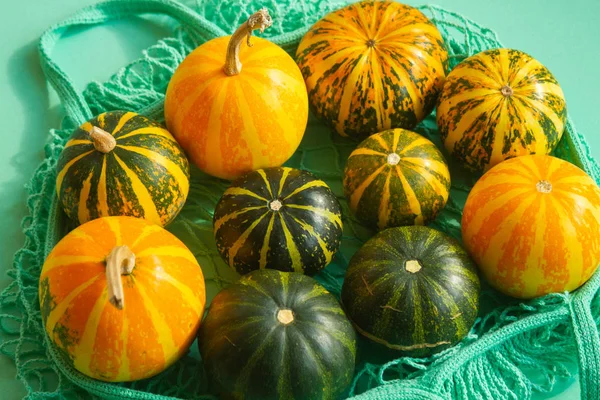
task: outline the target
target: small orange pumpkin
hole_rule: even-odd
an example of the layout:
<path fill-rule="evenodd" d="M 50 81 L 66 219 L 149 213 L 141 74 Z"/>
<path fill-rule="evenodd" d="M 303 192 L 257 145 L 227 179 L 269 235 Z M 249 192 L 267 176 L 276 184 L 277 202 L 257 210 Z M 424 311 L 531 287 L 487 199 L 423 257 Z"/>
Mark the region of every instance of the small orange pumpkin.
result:
<path fill-rule="evenodd" d="M 462 237 L 466 247 L 491 285 L 506 294 L 520 298 L 531 298 L 554 292 L 570 291 L 579 287 L 591 277 L 600 262 L 600 190 L 594 181 L 579 168 L 561 159 L 544 155 L 531 155 L 518 157 L 502 162 L 491 169 L 474 185 L 465 204 L 462 220 Z"/>
<path fill-rule="evenodd" d="M 204 43 L 187 56 L 174 73 L 167 90 L 165 101 L 165 118 L 168 128 L 195 164 L 206 173 L 220 178 L 233 179 L 253 170 L 280 166 L 291 157 L 301 142 L 306 127 L 308 115 L 308 97 L 302 74 L 293 59 L 282 48 L 267 40 L 255 37 L 250 44 L 250 37 L 254 29 L 263 30 L 271 25 L 271 18 L 265 8 L 251 16 L 232 36 L 222 37 Z M 248 46 L 241 45 L 247 36 Z"/>
<path fill-rule="evenodd" d="M 47 333 L 56 346 L 68 356 L 76 369 L 93 378 L 105 381 L 131 381 L 150 377 L 164 370 L 184 354 L 194 339 L 202 317 L 206 301 L 205 286 L 202 271 L 194 256 L 180 240 L 166 230 L 145 220 L 132 217 L 119 216 L 100 218 L 81 225 L 63 238 L 55 247 L 45 261 L 40 278 L 39 290 L 42 319 Z"/>

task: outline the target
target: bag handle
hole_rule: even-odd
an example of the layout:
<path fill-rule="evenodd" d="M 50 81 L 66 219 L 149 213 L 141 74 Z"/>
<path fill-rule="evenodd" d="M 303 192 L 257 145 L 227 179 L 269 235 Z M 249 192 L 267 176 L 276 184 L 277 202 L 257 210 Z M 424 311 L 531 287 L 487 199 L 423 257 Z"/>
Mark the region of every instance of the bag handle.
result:
<path fill-rule="evenodd" d="M 570 305 L 570 313 L 574 336 L 577 344 L 577 348 L 579 364 L 579 377 L 582 400 L 595 400 L 600 398 L 600 337 L 598 329 L 591 310 L 591 303 L 600 285 L 600 270 L 598 270 L 587 283 L 576 292 Z"/>
<path fill-rule="evenodd" d="M 52 58 L 52 53 L 56 44 L 69 27 L 97 25 L 109 21 L 142 14 L 159 14 L 171 16 L 185 26 L 196 42 L 200 43 L 226 34 L 223 30 L 186 6 L 173 0 L 111 0 L 84 8 L 71 17 L 49 28 L 40 38 L 39 49 L 41 65 L 47 80 L 56 91 L 67 114 L 77 126 L 94 117 L 86 101 L 81 93 L 77 91 L 71 79 L 58 65 Z"/>
<path fill-rule="evenodd" d="M 595 400 L 600 398 L 600 354 L 597 349 L 600 349 L 600 339 L 597 327 L 590 309 L 589 304 L 585 305 L 583 302 L 573 301 L 570 308 L 574 335 L 577 343 L 579 366 L 579 379 L 581 391 L 581 399 L 586 400 Z"/>

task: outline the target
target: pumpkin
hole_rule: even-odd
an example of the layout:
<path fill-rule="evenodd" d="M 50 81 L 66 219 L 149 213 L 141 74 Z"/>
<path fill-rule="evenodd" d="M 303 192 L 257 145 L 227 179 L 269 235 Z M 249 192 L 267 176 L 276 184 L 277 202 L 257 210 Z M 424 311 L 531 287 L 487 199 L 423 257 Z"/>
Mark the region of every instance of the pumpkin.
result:
<path fill-rule="evenodd" d="M 198 336 L 199 349 L 207 372 L 223 391 L 227 392 L 235 399 L 259 400 L 282 399 L 315 400 L 338 399 L 349 385 L 353 377 L 356 353 L 356 334 L 335 297 L 312 278 L 295 273 L 289 273 L 272 270 L 257 270 L 243 277 L 236 283 L 221 291 L 213 300 Z"/>
<path fill-rule="evenodd" d="M 326 183 L 306 171 L 283 167 L 277 167 L 249 173 L 234 181 L 222 196 L 215 209 L 213 226 L 218 251 L 224 260 L 241 275 L 257 269 L 270 268 L 285 271 L 292 271 L 313 275 L 326 266 L 332 259 L 340 245 L 342 230 L 341 210 L 339 202 Z"/>
<path fill-rule="evenodd" d="M 189 164 L 182 150 L 170 133 L 157 123 L 133 112 L 113 111 L 101 114 L 82 125 L 73 132 L 60 155 L 57 164 L 56 191 L 66 214 L 77 223 L 81 224 L 99 217 L 124 215 L 144 218 L 163 227 L 174 219 L 185 203 L 189 189 Z"/>
<path fill-rule="evenodd" d="M 369 226 L 380 229 L 403 225 L 422 225 L 432 221 L 445 205 L 449 197 L 450 181 L 449 170 L 441 153 L 433 143 L 416 133 L 402 129 L 392 129 L 373 135 L 366 139 L 351 153 L 344 171 L 344 191 L 351 209 L 359 220 Z"/>
<path fill-rule="evenodd" d="M 147 378 L 157 374 L 168 367 L 185 354 L 194 339 L 202 317 L 206 300 L 204 279 L 201 269 L 193 255 L 180 240 L 162 228 L 142 219 L 122 216 L 100 218 L 79 226 L 61 239 L 48 256 L 41 271 L 39 289 L 41 317 L 47 334 L 56 347 L 77 370 L 90 377 L 105 381 L 129 381 Z"/>
<path fill-rule="evenodd" d="M 564 95 L 554 76 L 539 61 L 520 51 L 511 49 L 494 49 L 485 51 L 468 58 L 456 66 L 449 74 L 444 85 L 437 110 L 437 122 L 446 150 L 469 169 L 476 171 L 485 171 L 502 161 L 512 157 L 531 154 L 548 154 L 556 147 L 563 133 L 567 115 Z"/>
<path fill-rule="evenodd" d="M 447 67 L 448 55 L 440 33 L 432 22 L 418 10 L 409 6 L 390 1 L 362 1 L 328 14 L 311 27 L 301 41 L 296 54 L 298 63 L 306 82 L 310 104 L 316 115 L 342 136 L 363 138 L 371 134 L 392 128 L 412 129 L 432 111 L 442 87 Z"/>
<path fill-rule="evenodd" d="M 392 349 L 416 356 L 426 356 L 454 345 L 467 335 L 478 315 L 480 284 L 475 265 L 456 241 L 443 233 L 428 227 L 418 226 L 390 228 L 380 232 L 365 243 L 350 261 L 342 289 L 341 298 L 343 306 L 358 332 L 373 341 Z"/>
<path fill-rule="evenodd" d="M 571 291 L 579 287 L 589 279 L 600 263 L 600 190 L 594 181 L 579 168 L 561 159 L 544 155 L 533 155 L 519 157 L 505 161 L 492 168 L 477 181 L 466 200 L 462 220 L 462 235 L 465 246 L 490 284 L 500 291 L 514 297 L 527 299 L 555 292 Z"/>
<path fill-rule="evenodd" d="M 308 117 L 308 99 L 302 75 L 294 61 L 283 49 L 265 39 L 255 38 L 250 42 L 252 31 L 258 29 L 262 31 L 272 24 L 268 11 L 264 9 L 252 15 L 232 36 L 217 38 L 204 43 L 189 54 L 176 70 L 168 86 L 165 101 L 165 117 L 168 128 L 178 140 L 190 158 L 203 171 L 218 178 L 233 179 L 252 170 L 282 165 L 297 149 L 304 134 Z M 248 46 L 241 45 L 247 36 Z"/>

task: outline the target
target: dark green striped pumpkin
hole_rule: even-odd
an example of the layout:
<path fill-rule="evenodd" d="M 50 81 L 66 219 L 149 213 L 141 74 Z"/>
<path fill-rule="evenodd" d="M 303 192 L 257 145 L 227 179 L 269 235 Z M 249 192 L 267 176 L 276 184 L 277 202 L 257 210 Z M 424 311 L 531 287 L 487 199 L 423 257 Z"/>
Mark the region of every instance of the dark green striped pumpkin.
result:
<path fill-rule="evenodd" d="M 449 196 L 450 182 L 449 170 L 441 153 L 433 143 L 416 133 L 402 129 L 391 129 L 371 136 L 363 141 L 350 155 L 344 173 L 344 191 L 351 209 L 359 220 L 365 224 L 374 228 L 382 229 L 393 226 L 426 224 L 435 218 L 445 205 Z"/>
<path fill-rule="evenodd" d="M 455 344 L 467 335 L 478 314 L 480 283 L 474 264 L 457 242 L 442 232 L 423 226 L 394 227 L 380 232 L 368 241 L 352 258 L 347 271 L 341 294 L 342 304 L 358 332 L 366 337 L 391 349 L 402 351 L 414 356 L 423 356 L 438 352 Z"/>
<path fill-rule="evenodd" d="M 133 112 L 113 111 L 101 114 L 77 128 L 70 137 L 58 159 L 56 187 L 59 198 L 67 215 L 80 224 L 99 217 L 124 215 L 144 218 L 163 227 L 174 219 L 184 205 L 189 189 L 189 163 L 182 150 L 170 133 L 159 124 Z"/>
<path fill-rule="evenodd" d="M 254 270 L 266 268 L 299 272 L 311 275 L 316 273 L 327 265 L 332 259 L 339 247 L 342 233 L 341 208 L 338 201 L 325 182 L 306 171 L 283 167 L 276 167 L 248 173 L 234 181 L 224 194 L 218 203 L 214 214 L 214 232 L 218 251 L 224 260 L 241 275 Z"/>
<path fill-rule="evenodd" d="M 287 273 L 274 270 L 259 270 L 242 277 L 238 282 L 221 291 L 214 299 L 199 332 L 199 348 L 208 373 L 221 389 L 236 399 L 262 400 L 277 399 L 311 400 L 316 399 L 338 399 L 351 382 L 354 373 L 356 350 L 356 333 L 334 296 L 310 277 L 295 273 Z"/>

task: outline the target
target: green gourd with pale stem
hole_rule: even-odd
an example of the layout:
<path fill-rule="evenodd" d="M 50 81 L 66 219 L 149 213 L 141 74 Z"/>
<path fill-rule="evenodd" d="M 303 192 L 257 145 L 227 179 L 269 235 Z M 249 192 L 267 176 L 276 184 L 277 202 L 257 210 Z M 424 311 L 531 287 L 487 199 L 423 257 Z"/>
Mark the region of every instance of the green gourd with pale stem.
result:
<path fill-rule="evenodd" d="M 316 400 L 338 399 L 350 384 L 354 372 L 356 352 L 356 334 L 335 297 L 312 278 L 296 273 L 288 273 L 275 270 L 263 269 L 244 276 L 236 283 L 223 290 L 214 298 L 199 333 L 198 343 L 207 372 L 222 390 L 236 399 L 262 400 L 281 399 Z"/>
<path fill-rule="evenodd" d="M 347 271 L 342 290 L 341 299 L 343 306 L 358 332 L 373 341 L 394 350 L 402 351 L 415 356 L 426 356 L 440 351 L 456 344 L 469 332 L 478 313 L 480 284 L 475 265 L 457 242 L 442 232 L 423 226 L 407 226 L 392 228 L 382 231 L 368 241 L 352 258 Z"/>

